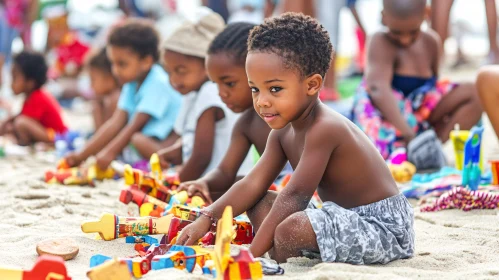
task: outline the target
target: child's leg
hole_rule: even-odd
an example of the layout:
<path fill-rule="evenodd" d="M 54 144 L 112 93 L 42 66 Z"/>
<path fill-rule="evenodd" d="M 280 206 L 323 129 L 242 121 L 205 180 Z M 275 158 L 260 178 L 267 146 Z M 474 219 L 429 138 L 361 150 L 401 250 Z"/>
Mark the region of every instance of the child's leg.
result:
<path fill-rule="evenodd" d="M 444 44 L 448 36 L 448 28 L 450 13 L 454 0 L 437 0 L 431 2 L 431 24 L 432 29 L 436 31 L 440 37 L 442 41 L 441 48 L 441 54 L 443 54 L 444 48 Z"/>
<path fill-rule="evenodd" d="M 449 134 L 453 129 L 455 124 L 459 124 L 461 128 L 467 130 L 477 123 L 481 116 L 482 110 L 476 91 L 475 83 L 465 83 L 460 85 L 443 97 L 431 114 L 428 120 L 429 122 L 434 128 L 439 138 L 442 142 L 446 142 L 449 138 Z"/>
<path fill-rule="evenodd" d="M 486 112 L 490 120 L 496 134 L 499 139 L 499 136 L 499 73 L 499 66 L 489 66 L 483 68 L 479 73 L 477 79 L 477 87 L 479 96 L 484 109 Z"/>
<path fill-rule="evenodd" d="M 276 229 L 274 236 L 274 245 L 271 256 L 279 263 L 283 263 L 287 261 L 288 258 L 302 256 L 302 250 L 319 252 L 319 249 L 316 235 L 312 227 L 310 220 L 303 210 L 299 212 L 295 213 L 284 220 Z"/>
<path fill-rule="evenodd" d="M 27 117 L 21 115 L 15 118 L 13 128 L 19 145 L 29 145 L 36 142 L 44 142 L 48 143 L 53 141 L 49 136 L 45 127 L 44 127 L 37 121 L 28 117 Z"/>
<path fill-rule="evenodd" d="M 274 236 L 274 246 L 269 252 L 272 258 L 276 260 L 279 263 L 284 263 L 289 258 L 302 256 L 302 250 L 319 251 L 314 231 L 306 214 L 302 211 L 293 214 L 284 220 L 276 229 Z M 254 232 L 258 232 L 260 226 L 270 211 L 278 193 L 269 190 L 266 196 L 265 196 L 247 212 L 247 214 L 252 224 Z"/>

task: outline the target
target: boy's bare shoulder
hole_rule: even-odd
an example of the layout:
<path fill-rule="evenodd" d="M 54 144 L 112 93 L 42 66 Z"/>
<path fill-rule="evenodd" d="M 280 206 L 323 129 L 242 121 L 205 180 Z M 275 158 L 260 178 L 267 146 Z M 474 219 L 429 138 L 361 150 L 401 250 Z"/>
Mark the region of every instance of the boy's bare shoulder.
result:
<path fill-rule="evenodd" d="M 441 40 L 438 34 L 434 31 L 430 29 L 429 30 L 423 31 L 422 30 L 421 35 L 426 45 L 427 45 L 432 48 L 436 48 L 438 49 L 441 42 Z"/>
<path fill-rule="evenodd" d="M 386 32 L 380 31 L 372 35 L 369 42 L 368 48 L 368 52 L 371 56 L 386 59 L 384 58 L 395 57 L 396 55 L 397 46 L 392 43 L 387 37 Z"/>
<path fill-rule="evenodd" d="M 389 40 L 386 34 L 387 33 L 383 31 L 379 31 L 377 32 L 371 36 L 369 43 L 369 47 L 374 48 L 384 48 L 388 47 L 392 48 L 394 47 L 393 43 Z"/>
<path fill-rule="evenodd" d="M 328 142 L 333 142 L 333 143 L 339 139 L 338 135 L 342 135 L 342 132 L 345 132 L 349 127 L 350 121 L 344 117 L 340 114 L 327 107 L 326 105 L 322 104 L 320 107 L 320 111 L 317 115 L 316 121 L 314 123 L 309 129 L 307 138 L 310 137 L 321 139 Z"/>

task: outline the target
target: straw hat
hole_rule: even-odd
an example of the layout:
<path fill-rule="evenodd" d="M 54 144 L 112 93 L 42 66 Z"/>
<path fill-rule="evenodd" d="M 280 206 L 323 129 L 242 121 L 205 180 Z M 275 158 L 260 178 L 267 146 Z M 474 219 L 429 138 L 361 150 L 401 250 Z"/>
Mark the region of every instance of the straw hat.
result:
<path fill-rule="evenodd" d="M 164 49 L 169 50 L 183 54 L 202 58 L 206 57 L 209 46 L 211 42 L 224 28 L 225 24 L 223 19 L 220 15 L 205 7 L 202 7 L 197 10 L 195 17 L 191 20 L 186 20 L 164 41 L 163 45 Z"/>

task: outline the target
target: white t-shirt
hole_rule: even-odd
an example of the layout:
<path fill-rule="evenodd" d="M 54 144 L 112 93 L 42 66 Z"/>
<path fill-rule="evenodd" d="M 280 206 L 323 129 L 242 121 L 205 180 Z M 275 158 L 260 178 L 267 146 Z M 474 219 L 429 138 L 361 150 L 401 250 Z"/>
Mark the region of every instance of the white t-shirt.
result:
<path fill-rule="evenodd" d="M 229 146 L 233 127 L 240 115 L 233 112 L 222 101 L 218 94 L 218 89 L 215 83 L 209 82 L 205 82 L 198 92 L 193 92 L 189 93 L 183 97 L 183 103 L 176 121 L 174 129 L 176 133 L 182 137 L 182 156 L 184 164 L 192 155 L 195 138 L 195 133 L 198 121 L 201 115 L 208 109 L 214 107 L 221 108 L 226 116 L 221 120 L 216 122 L 215 129 L 215 137 L 211 161 L 201 177 L 218 166 L 226 153 Z M 249 152 L 238 172 L 238 175 L 244 175 L 248 174 L 252 167 L 252 162 L 251 155 Z"/>

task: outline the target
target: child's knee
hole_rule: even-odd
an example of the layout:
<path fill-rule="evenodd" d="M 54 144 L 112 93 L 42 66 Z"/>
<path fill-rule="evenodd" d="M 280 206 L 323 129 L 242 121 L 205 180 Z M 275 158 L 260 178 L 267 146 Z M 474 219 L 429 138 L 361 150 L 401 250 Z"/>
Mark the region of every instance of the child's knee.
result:
<path fill-rule="evenodd" d="M 487 66 L 481 68 L 477 76 L 476 84 L 479 91 L 478 93 L 481 95 L 486 94 L 484 93 L 488 92 L 483 90 L 490 88 L 497 88 L 497 81 L 499 77 L 499 67 L 497 66 Z"/>
<path fill-rule="evenodd" d="M 311 226 L 310 222 L 305 212 L 301 211 L 293 214 L 287 218 L 277 226 L 274 237 L 274 244 L 277 251 L 280 246 L 290 246 L 290 244 L 294 244 L 303 241 L 301 237 Z"/>
<path fill-rule="evenodd" d="M 27 126 L 29 121 L 28 121 L 27 117 L 20 115 L 14 119 L 13 124 L 14 130 L 19 131 L 17 130 L 22 130 Z"/>

